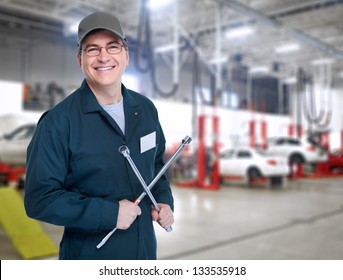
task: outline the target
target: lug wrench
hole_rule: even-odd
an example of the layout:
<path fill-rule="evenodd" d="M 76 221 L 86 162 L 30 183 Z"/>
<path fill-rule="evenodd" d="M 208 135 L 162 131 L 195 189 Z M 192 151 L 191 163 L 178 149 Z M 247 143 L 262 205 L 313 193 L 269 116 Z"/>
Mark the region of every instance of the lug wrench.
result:
<path fill-rule="evenodd" d="M 126 146 L 124 145 L 119 148 L 119 152 L 126 158 L 130 165 L 137 178 L 140 182 L 145 192 L 149 197 L 155 208 L 158 213 L 160 210 L 156 201 L 150 190 L 146 184 L 139 171 L 131 157 L 130 154 L 129 148 Z M 165 230 L 168 232 L 172 231 L 172 229 L 173 228 L 169 227 Z"/>
<path fill-rule="evenodd" d="M 150 191 L 152 188 L 171 165 L 174 162 L 181 152 L 185 147 L 187 145 L 192 141 L 191 137 L 187 136 L 182 140 L 182 142 L 178 148 L 174 153 L 171 158 L 167 161 L 153 180 L 149 185 L 150 186 L 147 187 Z M 98 249 L 102 247 L 117 229 L 118 228 L 114 228 L 113 230 L 108 233 L 96 247 L 98 248 Z M 147 193 L 144 191 L 134 202 L 137 206 L 141 201 L 144 197 L 145 197 Z"/>

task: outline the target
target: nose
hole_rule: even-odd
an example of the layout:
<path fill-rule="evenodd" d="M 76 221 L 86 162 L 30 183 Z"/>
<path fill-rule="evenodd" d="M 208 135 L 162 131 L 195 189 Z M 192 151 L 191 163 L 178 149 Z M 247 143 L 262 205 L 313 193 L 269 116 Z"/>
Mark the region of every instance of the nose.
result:
<path fill-rule="evenodd" d="M 109 55 L 105 47 L 101 47 L 100 50 L 100 54 L 98 56 L 98 60 L 101 61 L 105 61 L 109 60 Z"/>

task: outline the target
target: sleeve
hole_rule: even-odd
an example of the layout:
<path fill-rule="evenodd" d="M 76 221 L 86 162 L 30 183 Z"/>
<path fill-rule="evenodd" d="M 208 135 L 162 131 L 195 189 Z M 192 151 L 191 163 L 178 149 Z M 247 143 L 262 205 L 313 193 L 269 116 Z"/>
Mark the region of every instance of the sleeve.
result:
<path fill-rule="evenodd" d="M 67 120 L 58 120 L 50 118 L 48 113 L 38 124 L 37 128 L 27 150 L 26 179 L 25 185 L 24 202 L 27 215 L 32 218 L 57 225 L 69 227 L 81 228 L 88 231 L 92 231 L 109 230 L 115 228 L 119 204 L 117 201 L 109 201 L 99 198 L 87 197 L 77 192 L 66 189 L 64 183 L 68 174 L 69 166 L 69 160 L 68 137 L 69 129 Z"/>

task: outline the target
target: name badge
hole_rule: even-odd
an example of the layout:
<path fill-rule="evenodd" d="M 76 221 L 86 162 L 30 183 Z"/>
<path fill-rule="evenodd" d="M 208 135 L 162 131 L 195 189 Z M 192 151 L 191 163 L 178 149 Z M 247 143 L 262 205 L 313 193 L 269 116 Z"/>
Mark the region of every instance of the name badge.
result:
<path fill-rule="evenodd" d="M 156 131 L 153 132 L 144 136 L 140 138 L 140 147 L 141 153 L 143 153 L 151 149 L 156 147 Z"/>

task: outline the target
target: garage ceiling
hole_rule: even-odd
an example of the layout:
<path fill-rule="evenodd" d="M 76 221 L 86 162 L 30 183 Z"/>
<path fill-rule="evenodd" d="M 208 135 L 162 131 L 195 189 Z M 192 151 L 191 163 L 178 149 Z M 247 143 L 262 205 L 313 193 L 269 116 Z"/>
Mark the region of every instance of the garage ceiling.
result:
<path fill-rule="evenodd" d="M 286 79 L 292 76 L 300 66 L 310 72 L 317 71 L 318 66 L 312 64 L 320 59 L 326 59 L 335 82 L 343 77 L 343 1 L 299 0 L 179 0 L 177 6 L 177 13 L 175 13 L 173 2 L 158 10 L 150 10 L 151 39 L 154 47 L 163 47 L 174 43 L 173 38 L 174 32 L 178 32 L 181 53 L 180 60 L 181 64 L 187 60 L 182 52 L 187 52 L 187 46 L 193 46 L 197 51 L 202 61 L 210 67 L 213 58 L 223 58 L 235 63 L 240 61 L 251 68 L 258 66 L 267 67 L 272 73 Z M 34 45 L 49 40 L 66 40 L 75 44 L 75 34 L 69 31 L 69 27 L 91 12 L 101 10 L 115 13 L 120 17 L 125 31 L 130 40 L 134 42 L 138 40 L 138 26 L 142 26 L 140 19 L 142 1 L 132 0 L 26 0 L 0 0 L 0 47 L 10 47 L 14 44 L 27 44 Z M 244 26 L 249 26 L 255 31 L 251 34 L 243 38 L 228 38 L 226 32 Z M 299 50 L 288 53 L 277 53 L 274 49 L 282 45 L 298 43 Z"/>

